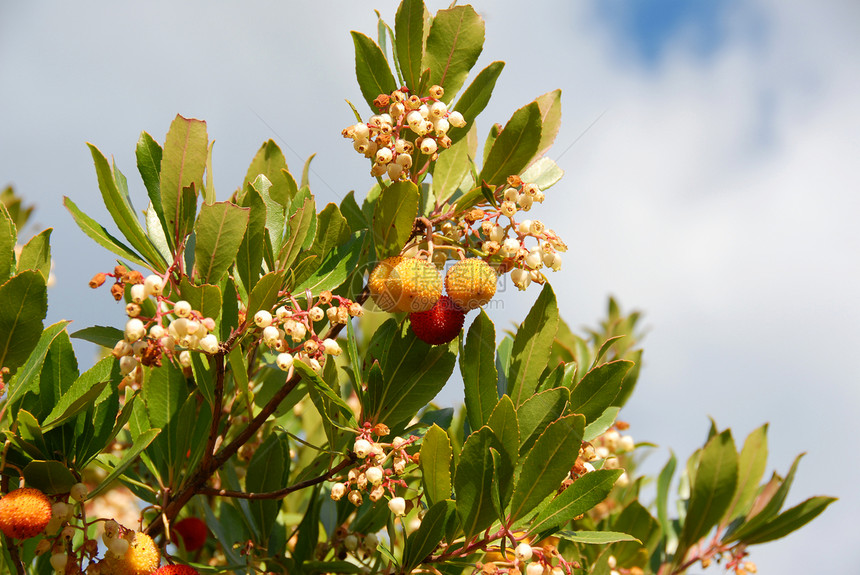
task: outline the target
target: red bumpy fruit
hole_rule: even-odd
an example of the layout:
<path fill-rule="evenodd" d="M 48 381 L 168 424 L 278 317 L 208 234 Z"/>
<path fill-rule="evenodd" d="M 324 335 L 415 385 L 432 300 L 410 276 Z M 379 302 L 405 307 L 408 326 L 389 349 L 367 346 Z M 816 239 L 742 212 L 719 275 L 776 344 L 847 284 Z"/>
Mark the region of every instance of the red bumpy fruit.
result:
<path fill-rule="evenodd" d="M 440 345 L 451 341 L 458 336 L 464 324 L 465 312 L 454 304 L 451 298 L 443 295 L 429 311 L 410 313 L 411 328 L 417 338 L 432 345 Z"/>
<path fill-rule="evenodd" d="M 187 551 L 194 551 L 202 547 L 206 540 L 208 530 L 205 522 L 196 517 L 188 517 L 179 521 L 173 525 L 172 530 L 179 534 Z"/>
<path fill-rule="evenodd" d="M 31 538 L 43 531 L 52 517 L 51 502 L 42 492 L 34 488 L 20 488 L 12 491 L 0 499 L 0 529 L 9 538 L 24 539 Z"/>

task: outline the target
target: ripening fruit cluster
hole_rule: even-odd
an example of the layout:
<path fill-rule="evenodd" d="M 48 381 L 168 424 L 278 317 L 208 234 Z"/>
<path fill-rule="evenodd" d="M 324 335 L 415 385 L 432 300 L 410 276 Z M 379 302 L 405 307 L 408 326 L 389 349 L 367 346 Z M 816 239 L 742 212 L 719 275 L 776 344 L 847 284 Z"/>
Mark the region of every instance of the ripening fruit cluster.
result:
<path fill-rule="evenodd" d="M 436 266 L 428 261 L 414 257 L 397 256 L 388 258 L 377 265 L 370 275 L 368 282 L 371 297 L 382 310 L 390 312 L 409 312 L 413 331 L 418 338 L 432 345 L 438 345 L 452 341 L 462 329 L 466 312 L 487 304 L 495 294 L 497 277 L 495 270 L 483 260 L 473 258 L 461 260 L 449 268 L 443 280 Z M 443 284 L 448 296 L 442 295 Z"/>
<path fill-rule="evenodd" d="M 105 529 L 102 539 L 107 549 L 102 560 L 92 565 L 93 572 L 87 570 L 87 575 L 151 575 L 159 567 L 161 558 L 160 550 L 149 536 L 141 532 L 137 532 L 122 527 L 113 520 L 105 522 Z"/>
<path fill-rule="evenodd" d="M 353 139 L 353 149 L 374 161 L 370 174 L 375 177 L 386 175 L 393 181 L 411 178 L 413 170 L 413 163 L 424 156 L 433 162 L 438 156 L 438 150 L 450 147 L 452 140 L 447 134 L 451 127 L 463 127 L 468 123 L 460 112 L 448 110 L 446 105 L 441 99 L 444 94 L 443 87 L 434 84 L 429 91 L 429 96 L 423 98 L 409 92 L 405 87 L 388 94 L 381 94 L 373 103 L 381 112 L 370 117 L 366 123 L 361 122 L 343 129 L 343 137 Z"/>
<path fill-rule="evenodd" d="M 371 428 L 369 423 L 360 432 L 353 446 L 353 451 L 361 463 L 349 471 L 345 479 L 332 484 L 330 495 L 335 502 L 346 496 L 348 501 L 357 507 L 363 503 L 365 491 L 372 502 L 381 500 L 387 491 L 390 497 L 388 506 L 395 515 L 402 516 L 405 512 L 406 501 L 401 497 L 396 496 L 396 486 L 406 487 L 405 481 L 397 478 L 404 474 L 408 465 L 416 460 L 417 455 L 410 455 L 406 450 L 415 440 L 414 435 L 407 438 L 396 437 L 389 443 L 374 441 L 373 436 L 382 437 L 391 433 L 385 425 L 379 424 Z"/>
<path fill-rule="evenodd" d="M 327 318 L 331 326 L 347 323 L 351 317 L 362 316 L 363 310 L 361 305 L 345 298 L 333 295 L 327 290 L 321 293 L 313 304 L 303 310 L 291 303 L 280 306 L 272 312 L 265 310 L 257 311 L 253 318 L 254 325 L 261 330 L 261 338 L 263 343 L 277 354 L 275 361 L 278 368 L 287 372 L 291 370 L 295 361 L 301 361 L 316 371 L 320 371 L 327 355 L 335 356 L 340 355 L 342 351 L 336 340 L 329 338 L 321 338 L 315 333 L 314 324 Z"/>

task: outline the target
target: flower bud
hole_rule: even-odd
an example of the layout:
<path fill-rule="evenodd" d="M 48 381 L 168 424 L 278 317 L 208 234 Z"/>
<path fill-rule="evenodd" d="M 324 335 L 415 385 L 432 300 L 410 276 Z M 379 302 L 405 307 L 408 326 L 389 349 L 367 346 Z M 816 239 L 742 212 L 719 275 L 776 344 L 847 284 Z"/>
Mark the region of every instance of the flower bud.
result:
<path fill-rule="evenodd" d="M 406 502 L 403 497 L 395 497 L 388 501 L 388 506 L 391 512 L 396 516 L 401 516 L 405 515 Z"/>
<path fill-rule="evenodd" d="M 120 371 L 122 375 L 127 375 L 131 373 L 138 365 L 138 361 L 132 356 L 128 355 L 120 358 L 119 363 Z"/>
<path fill-rule="evenodd" d="M 162 293 L 164 283 L 161 277 L 157 275 L 153 274 L 146 277 L 143 285 L 147 296 L 152 295 L 158 295 Z"/>
<path fill-rule="evenodd" d="M 188 316 L 191 314 L 192 308 L 190 303 L 184 300 L 180 300 L 175 303 L 173 311 L 178 317 L 183 318 Z"/>
<path fill-rule="evenodd" d="M 70 494 L 71 498 L 79 502 L 86 500 L 88 494 L 88 490 L 85 484 L 81 483 L 77 483 L 70 488 Z"/>
<path fill-rule="evenodd" d="M 139 304 L 143 302 L 146 299 L 147 295 L 145 292 L 145 288 L 143 284 L 135 284 L 130 287 L 130 294 L 132 302 Z"/>
<path fill-rule="evenodd" d="M 132 343 L 145 336 L 146 332 L 143 322 L 139 319 L 133 318 L 128 320 L 125 327 L 125 338 L 128 342 Z"/>
<path fill-rule="evenodd" d="M 511 271 L 511 279 L 515 286 L 521 291 L 526 289 L 531 282 L 531 276 L 529 272 L 521 268 L 516 268 Z"/>
<path fill-rule="evenodd" d="M 190 352 L 186 350 L 179 353 L 179 362 L 181 366 L 186 368 L 190 368 L 192 363 L 191 356 Z"/>
<path fill-rule="evenodd" d="M 437 145 L 435 140 L 431 138 L 424 138 L 420 141 L 419 146 L 423 154 L 430 155 L 436 152 L 437 148 Z"/>
<path fill-rule="evenodd" d="M 257 327 L 263 328 L 267 327 L 272 324 L 273 320 L 271 313 L 265 310 L 260 310 L 255 314 L 254 318 L 254 322 Z"/>
<path fill-rule="evenodd" d="M 381 467 L 375 466 L 369 468 L 365 473 L 366 476 L 369 483 L 373 485 L 379 485 L 383 478 L 383 471 Z"/>
<path fill-rule="evenodd" d="M 366 457 L 370 454 L 372 450 L 372 446 L 370 442 L 365 439 L 358 439 L 355 443 L 353 449 L 357 457 L 362 459 Z"/>
<path fill-rule="evenodd" d="M 515 554 L 517 558 L 521 561 L 528 561 L 532 558 L 533 554 L 532 546 L 528 543 L 522 541 L 515 549 Z"/>
<path fill-rule="evenodd" d="M 114 555 L 120 557 L 124 556 L 129 549 L 129 541 L 124 538 L 113 538 L 107 546 L 110 552 Z"/>
<path fill-rule="evenodd" d="M 269 347 L 273 347 L 280 337 L 280 332 L 278 328 L 273 325 L 271 325 L 264 328 L 262 334 L 262 339 Z"/>
<path fill-rule="evenodd" d="M 283 352 L 278 355 L 276 359 L 276 363 L 279 369 L 283 371 L 288 371 L 292 367 L 294 360 L 293 356 L 287 352 Z"/>
<path fill-rule="evenodd" d="M 342 351 L 337 342 L 333 339 L 327 338 L 322 343 L 323 350 L 325 354 L 337 356 L 341 354 Z"/>
<path fill-rule="evenodd" d="M 349 492 L 348 497 L 349 502 L 356 506 L 356 507 L 361 505 L 363 501 L 363 497 L 360 491 L 353 490 Z"/>
<path fill-rule="evenodd" d="M 457 111 L 453 111 L 448 114 L 447 119 L 451 125 L 457 128 L 464 127 L 467 123 L 461 113 Z"/>
<path fill-rule="evenodd" d="M 544 566 L 539 562 L 532 562 L 527 566 L 526 571 L 526 575 L 543 575 Z"/>
<path fill-rule="evenodd" d="M 358 547 L 358 537 L 354 534 L 349 534 L 344 538 L 343 543 L 345 548 L 349 551 L 355 551 Z"/>
<path fill-rule="evenodd" d="M 64 572 L 68 561 L 68 555 L 65 553 L 56 553 L 51 556 L 50 560 L 50 564 L 53 569 L 58 572 Z"/>
<path fill-rule="evenodd" d="M 198 344 L 201 350 L 208 354 L 214 354 L 218 351 L 219 343 L 217 337 L 213 334 L 208 334 L 199 340 Z"/>
<path fill-rule="evenodd" d="M 346 491 L 346 486 L 342 483 L 335 483 L 331 489 L 331 499 L 335 501 L 340 500 Z"/>

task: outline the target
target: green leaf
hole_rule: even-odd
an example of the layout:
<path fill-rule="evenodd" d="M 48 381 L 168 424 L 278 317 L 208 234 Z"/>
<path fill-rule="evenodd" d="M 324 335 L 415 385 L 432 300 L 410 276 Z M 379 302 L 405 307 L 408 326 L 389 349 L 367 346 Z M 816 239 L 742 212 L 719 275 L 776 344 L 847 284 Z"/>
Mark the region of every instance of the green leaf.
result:
<path fill-rule="evenodd" d="M 49 461 L 40 461 L 36 460 L 29 463 L 23 468 L 23 475 L 26 480 L 28 487 L 33 487 L 48 495 L 68 493 L 70 489 L 77 481 L 66 465 L 59 461 L 47 460 Z"/>
<path fill-rule="evenodd" d="M 261 195 L 251 186 L 247 186 L 242 201 L 242 207 L 249 208 L 249 216 L 247 228 L 243 236 L 236 259 L 236 265 L 239 277 L 246 291 L 250 292 L 259 280 L 263 258 L 265 229 L 267 212 L 265 203 Z"/>
<path fill-rule="evenodd" d="M 17 228 L 4 203 L 0 201 L 0 283 L 7 281 L 11 276 L 15 269 L 15 258 L 14 249 L 17 242 Z"/>
<path fill-rule="evenodd" d="M 334 203 L 328 203 L 318 216 L 316 234 L 310 249 L 301 253 L 305 256 L 310 256 L 314 259 L 305 259 L 310 263 L 306 265 L 299 265 L 294 268 L 294 284 L 300 284 L 312 275 L 321 265 L 326 256 L 333 250 L 347 241 L 351 236 L 348 223 Z"/>
<path fill-rule="evenodd" d="M 370 108 L 376 112 L 373 102 L 380 94 L 389 94 L 397 88 L 396 83 L 384 54 L 378 45 L 369 37 L 359 32 L 351 31 L 355 47 L 355 54 L 356 76 L 363 96 Z"/>
<path fill-rule="evenodd" d="M 88 498 L 93 498 L 106 488 L 110 486 L 116 479 L 120 477 L 131 464 L 135 462 L 142 452 L 146 449 L 159 433 L 160 429 L 149 429 L 136 436 L 130 448 L 125 451 L 121 459 L 118 463 L 102 481 L 99 485 L 88 494 Z"/>
<path fill-rule="evenodd" d="M 490 526 L 494 522 L 496 516 L 491 497 L 491 490 L 493 478 L 493 462 L 490 450 L 495 436 L 489 427 L 483 427 L 467 438 L 462 449 L 454 480 L 457 509 L 465 535 L 467 539 Z"/>
<path fill-rule="evenodd" d="M 102 392 L 110 382 L 115 360 L 111 355 L 103 359 L 75 380 L 69 389 L 61 395 L 53 409 L 43 420 L 42 430 L 46 432 L 76 415 L 91 405 L 98 405 L 97 399 L 106 400 L 107 395 L 102 396 Z"/>
<path fill-rule="evenodd" d="M 79 375 L 78 367 L 71 341 L 66 331 L 61 329 L 50 345 L 39 373 L 35 378 L 38 382 L 38 389 L 32 389 L 34 393 L 28 396 L 22 401 L 21 406 L 31 412 L 41 421 L 45 421 L 45 417 L 55 408 L 61 397 L 70 390 Z M 73 441 L 72 434 L 60 433 L 53 436 L 58 440 L 59 450 L 65 452 L 68 445 Z"/>
<path fill-rule="evenodd" d="M 273 140 L 264 142 L 249 165 L 243 184 L 243 189 L 252 184 L 262 175 L 270 182 L 271 186 L 268 190 L 269 197 L 280 205 L 282 209 L 288 206 L 290 201 L 298 190 L 295 180 L 289 173 L 287 163 L 282 151 Z"/>
<path fill-rule="evenodd" d="M 575 543 L 592 544 L 605 544 L 628 541 L 635 542 L 640 541 L 631 535 L 624 533 L 612 531 L 562 531 L 555 534 L 558 537 Z"/>
<path fill-rule="evenodd" d="M 628 503 L 612 524 L 611 528 L 617 531 L 630 534 L 638 540 L 633 542 L 623 542 L 613 546 L 612 551 L 616 558 L 619 566 L 629 567 L 636 566 L 642 567 L 647 559 L 659 543 L 661 535 L 659 523 L 650 514 L 636 499 Z"/>
<path fill-rule="evenodd" d="M 619 392 L 623 378 L 634 364 L 628 360 L 616 360 L 591 369 L 573 389 L 570 396 L 571 410 L 576 413 L 581 413 L 585 416 L 588 423 L 595 421 L 613 402 Z"/>
<path fill-rule="evenodd" d="M 723 543 L 742 539 L 758 530 L 761 526 L 776 516 L 784 503 L 794 479 L 797 468 L 804 453 L 800 453 L 795 459 L 789 471 L 784 480 L 780 481 L 775 473 L 771 482 L 780 485 L 775 490 L 769 489 L 769 485 L 762 489 L 749 514 L 744 522 L 734 531 L 729 531 L 723 539 Z"/>
<path fill-rule="evenodd" d="M 53 228 L 47 228 L 32 238 L 22 249 L 17 266 L 17 271 L 20 272 L 26 270 L 36 270 L 40 272 L 47 283 L 51 267 L 51 257 L 50 238 Z"/>
<path fill-rule="evenodd" d="M 796 506 L 789 509 L 762 525 L 755 531 L 745 536 L 742 540 L 744 544 L 749 545 L 765 543 L 784 537 L 808 523 L 825 510 L 837 498 L 822 496 L 816 496 L 806 500 Z"/>
<path fill-rule="evenodd" d="M 208 152 L 208 140 L 206 122 L 194 119 L 187 119 L 178 114 L 171 124 L 165 139 L 160 172 L 160 194 L 168 240 L 172 246 L 176 247 L 189 231 L 187 224 L 189 217 L 189 198 L 186 189 L 194 186 L 197 190 L 204 187 L 204 173 Z"/>
<path fill-rule="evenodd" d="M 738 456 L 730 430 L 726 430 L 710 439 L 702 450 L 693 484 L 685 521 L 679 537 L 679 545 L 675 561 L 680 561 L 683 557 L 683 552 L 705 536 L 723 515 L 733 498 L 738 480 Z"/>
<path fill-rule="evenodd" d="M 530 163 L 538 149 L 541 137 L 541 114 L 539 106 L 535 101 L 516 111 L 494 141 L 487 156 L 478 179 L 492 185 L 499 185 L 504 184 L 508 176 L 519 173 Z"/>
<path fill-rule="evenodd" d="M 430 68 L 429 85 L 441 85 L 446 92 L 442 99 L 446 102 L 450 102 L 462 86 L 469 72 L 476 62 L 483 48 L 485 28 L 484 23 L 472 6 L 466 5 L 438 11 L 432 22 L 426 42 L 426 47 L 421 69 Z"/>
<path fill-rule="evenodd" d="M 377 256 L 381 259 L 398 254 L 411 234 L 414 220 L 417 215 L 420 198 L 420 193 L 416 185 L 410 181 L 399 181 L 382 190 L 374 211 L 372 226 Z"/>
<path fill-rule="evenodd" d="M 294 199 L 290 208 L 290 213 L 287 224 L 287 232 L 278 256 L 278 267 L 285 270 L 291 266 L 301 251 L 307 247 L 307 242 L 314 239 L 314 231 L 317 227 L 316 222 L 315 202 L 313 197 L 310 193 L 303 190 Z"/>
<path fill-rule="evenodd" d="M 550 285 L 546 283 L 541 292 L 515 336 L 512 351 L 512 361 L 508 379 L 508 391 L 516 406 L 523 404 L 527 398 L 531 397 L 539 384 L 540 377 L 549 359 L 559 320 L 556 297 Z"/>
<path fill-rule="evenodd" d="M 512 495 L 510 517 L 514 519 L 522 517 L 534 508 L 558 487 L 576 462 L 584 430 L 585 420 L 581 415 L 569 415 L 552 422 L 539 437 L 525 458 Z"/>
<path fill-rule="evenodd" d="M 476 117 L 484 110 L 489 101 L 499 76 L 506 64 L 501 61 L 494 61 L 480 72 L 462 94 L 455 105 L 454 109 L 462 114 L 467 123 L 462 127 L 458 128 L 452 127 L 447 134 L 455 144 L 468 134 L 475 122 Z"/>
<path fill-rule="evenodd" d="M 0 360 L 0 366 L 8 368 L 12 374 L 24 363 L 40 339 L 44 319 L 47 312 L 47 297 L 45 281 L 41 274 L 35 271 L 24 271 L 14 276 L 0 286 Z"/>
<path fill-rule="evenodd" d="M 533 163 L 523 172 L 521 177 L 524 182 L 536 184 L 542 190 L 548 189 L 560 180 L 565 172 L 557 165 L 555 161 L 547 157 L 541 157 Z"/>
<path fill-rule="evenodd" d="M 495 331 L 494 324 L 484 310 L 481 310 L 469 329 L 463 353 L 460 354 L 460 367 L 465 389 L 465 404 L 471 429 L 478 429 L 487 423 L 497 401 L 497 384 L 498 376 L 495 364 Z"/>
<path fill-rule="evenodd" d="M 554 388 L 531 396 L 521 405 L 517 408 L 517 412 L 520 430 L 520 454 L 524 455 L 532 446 L 539 436 L 551 422 L 561 417 L 564 412 L 569 400 L 569 392 L 564 388 Z"/>
<path fill-rule="evenodd" d="M 355 191 L 350 191 L 344 198 L 340 205 L 340 211 L 346 219 L 352 232 L 356 232 L 368 228 L 368 223 L 360 207 L 355 200 Z"/>
<path fill-rule="evenodd" d="M 558 132 L 561 121 L 561 90 L 557 89 L 538 97 L 535 101 L 539 106 L 541 113 L 541 137 L 536 154 L 539 157 L 546 153 L 552 145 Z"/>
<path fill-rule="evenodd" d="M 147 237 L 127 197 L 120 192 L 109 163 L 102 153 L 93 144 L 88 144 L 95 164 L 99 188 L 105 205 L 119 229 L 135 249 L 159 271 L 166 269 L 166 264 L 161 255 Z"/>
<path fill-rule="evenodd" d="M 395 47 L 402 74 L 406 85 L 412 93 L 417 93 L 422 70 L 421 66 L 423 54 L 424 30 L 424 16 L 425 8 L 423 0 L 404 0 L 398 8 L 395 19 Z"/>
<path fill-rule="evenodd" d="M 462 182 L 468 177 L 470 172 L 469 145 L 468 139 L 462 139 L 440 155 L 433 167 L 431 187 L 432 193 L 436 200 L 437 205 L 442 205 L 457 192 Z"/>
<path fill-rule="evenodd" d="M 606 499 L 623 470 L 619 469 L 602 469 L 588 473 L 577 479 L 558 496 L 547 505 L 529 525 L 529 533 L 542 537 L 547 536 L 573 519 L 585 513 L 601 502 Z"/>
<path fill-rule="evenodd" d="M 147 234 L 150 240 L 165 260 L 169 262 L 173 260 L 170 247 L 161 222 L 155 210 L 154 204 L 150 202 L 145 211 L 144 216 Z"/>
<path fill-rule="evenodd" d="M 671 482 L 676 467 L 677 461 L 674 453 L 672 453 L 670 458 L 660 472 L 657 479 L 657 484 L 656 505 L 657 517 L 663 531 L 666 535 L 667 539 L 667 547 L 673 548 L 677 541 L 677 537 L 674 531 L 671 520 L 668 514 L 668 499 Z"/>
<path fill-rule="evenodd" d="M 420 462 L 425 494 L 430 504 L 442 502 L 451 496 L 451 472 L 452 450 L 451 442 L 447 433 L 437 425 L 433 424 L 424 435 L 420 450 Z"/>
<path fill-rule="evenodd" d="M 596 419 L 586 426 L 584 438 L 585 441 L 591 441 L 598 437 L 608 430 L 614 423 L 620 410 L 620 408 L 616 406 L 610 406 Z"/>
<path fill-rule="evenodd" d="M 418 339 L 405 322 L 391 340 L 388 354 L 381 363 L 383 378 L 381 389 L 374 389 L 374 381 L 369 381 L 368 394 L 371 398 L 377 398 L 369 418 L 373 423 L 383 422 L 391 428 L 410 419 L 440 391 L 452 373 L 456 360 L 457 340 L 445 345 L 432 346 Z"/>
<path fill-rule="evenodd" d="M 299 285 L 293 288 L 294 293 L 306 290 L 310 290 L 312 294 L 318 294 L 324 290 L 333 290 L 340 286 L 355 270 L 359 259 L 364 248 L 366 233 L 362 231 L 352 235 L 351 239 L 328 253 L 319 267 L 306 279 Z"/>
<path fill-rule="evenodd" d="M 118 328 L 106 326 L 92 326 L 77 331 L 71 334 L 70 337 L 84 340 L 108 348 L 113 348 L 116 343 L 124 338 L 124 332 Z"/>
<path fill-rule="evenodd" d="M 161 225 L 162 235 L 166 236 L 168 230 L 165 224 L 160 188 L 160 175 L 163 152 L 161 147 L 145 130 L 140 136 L 136 148 L 137 167 L 147 191 L 154 212 Z"/>
<path fill-rule="evenodd" d="M 275 491 L 282 488 L 287 481 L 289 475 L 290 461 L 288 440 L 285 433 L 276 431 L 270 434 L 255 452 L 247 468 L 246 491 L 254 493 L 261 493 Z M 267 543 L 273 526 L 282 502 L 278 499 L 271 500 L 253 500 L 249 501 L 250 510 L 259 528 L 261 542 Z"/>
<path fill-rule="evenodd" d="M 218 283 L 237 258 L 237 255 L 248 225 L 250 209 L 237 206 L 229 202 L 218 202 L 210 204 L 203 204 L 195 226 L 196 241 L 195 246 L 195 259 L 196 277 L 204 283 L 214 284 Z"/>
<path fill-rule="evenodd" d="M 502 508 L 506 507 L 512 493 L 514 469 L 519 459 L 520 432 L 516 412 L 510 398 L 505 395 L 499 401 L 488 420 L 487 424 L 492 430 L 497 441 L 493 444 L 498 456 L 495 467 L 495 477 L 494 488 L 497 488 L 500 501 Z"/>
<path fill-rule="evenodd" d="M 747 436 L 740 454 L 738 466 L 738 485 L 732 501 L 722 519 L 721 525 L 726 526 L 734 519 L 747 512 L 758 490 L 759 483 L 763 476 L 766 468 L 768 451 L 767 442 L 767 433 L 768 425 L 764 424 Z"/>
<path fill-rule="evenodd" d="M 109 233 L 106 229 L 80 210 L 74 202 L 69 198 L 64 196 L 63 203 L 72 215 L 79 228 L 89 237 L 105 248 L 124 259 L 132 263 L 145 267 L 150 265 L 129 247 Z"/>
<path fill-rule="evenodd" d="M 456 503 L 449 499 L 440 501 L 430 507 L 423 518 L 419 527 L 407 539 L 404 557 L 404 572 L 408 573 L 422 562 L 426 557 L 432 553 L 443 539 L 451 523 L 457 520 Z"/>
<path fill-rule="evenodd" d="M 318 391 L 333 405 L 340 411 L 346 424 L 354 428 L 358 427 L 353 411 L 348 405 L 329 385 L 329 384 L 306 364 L 302 362 L 296 362 L 294 365 L 295 370 L 310 384 Z"/>
<path fill-rule="evenodd" d="M 201 312 L 204 317 L 218 318 L 222 308 L 222 298 L 220 288 L 215 285 L 206 284 L 194 285 L 189 282 L 186 276 L 183 276 L 180 282 L 180 293 L 182 298 L 190 303 L 193 309 Z"/>
<path fill-rule="evenodd" d="M 262 277 L 251 292 L 248 303 L 247 314 L 247 318 L 253 318 L 257 311 L 262 310 L 269 310 L 273 309 L 279 298 L 279 292 L 283 286 L 283 272 L 270 272 Z"/>
<path fill-rule="evenodd" d="M 302 172 L 301 185 L 302 188 L 309 188 L 309 177 L 310 167 L 312 162 L 316 155 L 316 153 L 312 153 L 307 159 L 304 164 Z"/>

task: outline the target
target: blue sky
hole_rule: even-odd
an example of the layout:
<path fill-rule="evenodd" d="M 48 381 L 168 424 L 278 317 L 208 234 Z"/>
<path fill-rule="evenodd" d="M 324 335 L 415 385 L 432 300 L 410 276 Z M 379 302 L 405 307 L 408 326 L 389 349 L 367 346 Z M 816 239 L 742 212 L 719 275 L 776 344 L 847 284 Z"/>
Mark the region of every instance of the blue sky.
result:
<path fill-rule="evenodd" d="M 621 48 L 633 52 L 644 65 L 656 65 L 660 63 L 673 41 L 682 36 L 687 39 L 687 48 L 700 57 L 706 57 L 715 53 L 725 40 L 724 18 L 733 5 L 738 3 L 734 0 L 602 0 L 595 3 L 595 9 L 617 36 Z"/>
<path fill-rule="evenodd" d="M 860 552 L 852 542 L 860 507 L 854 483 L 860 464 L 846 453 L 860 401 L 860 373 L 853 359 L 860 344 L 860 243 L 855 220 L 860 211 L 860 178 L 855 165 L 860 152 L 860 5 L 852 0 L 802 1 L 545 0 L 524 11 L 520 2 L 473 2 L 487 21 L 487 41 L 478 68 L 498 59 L 508 62 L 491 104 L 477 122 L 482 133 L 540 94 L 562 87 L 563 123 L 551 155 L 567 173 L 561 183 L 548 191 L 541 217 L 573 246 L 553 284 L 565 286 L 561 312 L 572 326 L 592 325 L 601 317 L 610 292 L 628 309 L 642 309 L 649 329 L 640 388 L 623 414 L 636 438 L 662 445 L 649 462 L 658 468 L 672 447 L 682 458 L 702 443 L 710 416 L 734 430 L 737 441 L 765 421 L 771 421 L 771 468 L 784 473 L 796 452 L 809 451 L 796 478 L 796 501 L 816 493 L 843 498 L 804 533 L 754 551 L 761 572 L 854 572 Z M 128 178 L 136 206 L 146 197 L 135 169 L 134 146 L 142 129 L 161 141 L 175 113 L 206 119 L 214 147 L 215 185 L 219 199 L 232 193 L 262 141 L 279 139 L 294 172 L 311 153 L 317 153 L 311 185 L 320 203 L 337 200 L 353 189 L 360 198 L 372 183 L 365 165 L 340 138 L 340 130 L 353 120 L 343 98 L 362 101 L 354 80 L 350 29 L 375 32 L 374 6 L 392 21 L 397 1 L 286 4 L 260 0 L 241 4 L 156 0 L 145 5 L 96 2 L 3 3 L 0 30 L 0 186 L 9 183 L 38 206 L 35 221 L 52 227 L 58 284 L 50 294 L 49 320 L 73 319 L 73 330 L 91 324 L 122 325 L 122 311 L 104 294 L 86 288 L 89 277 L 112 266 L 112 258 L 83 236 L 59 203 L 65 194 L 96 219 L 107 222 L 85 141 L 113 156 Z M 498 326 L 523 319 L 536 293 L 503 293 L 492 318 Z M 458 390 L 450 388 L 445 400 L 456 401 Z M 434 11 L 450 2 L 427 2 Z"/>

